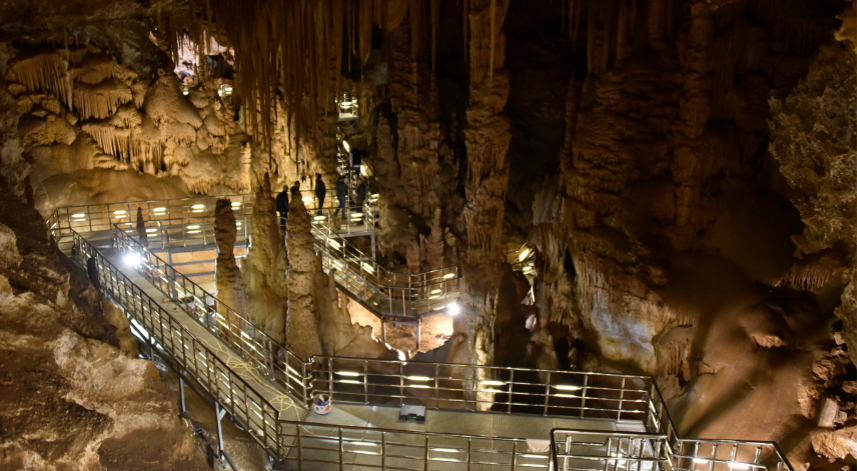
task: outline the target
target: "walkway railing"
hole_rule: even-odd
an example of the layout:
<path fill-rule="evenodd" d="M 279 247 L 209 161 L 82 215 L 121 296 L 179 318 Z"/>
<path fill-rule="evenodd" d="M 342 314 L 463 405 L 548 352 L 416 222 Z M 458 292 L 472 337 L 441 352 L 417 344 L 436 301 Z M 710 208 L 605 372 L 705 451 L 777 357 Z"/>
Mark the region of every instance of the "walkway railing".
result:
<path fill-rule="evenodd" d="M 144 330 L 150 345 L 157 344 L 176 361 L 178 365 L 202 385 L 235 420 L 245 428 L 256 441 L 275 456 L 285 456 L 278 418 L 279 411 L 232 369 L 207 345 L 196 337 L 179 321 L 127 277 L 120 270 L 76 232 L 71 231 L 73 240 L 72 257 L 85 267 L 89 258 L 94 258 L 101 290 L 121 306 L 134 327 L 139 326 Z"/>
<path fill-rule="evenodd" d="M 553 429 L 551 433 L 551 452 L 556 471 L 601 470 L 646 471 L 669 471 L 669 457 L 666 447 L 666 436 L 661 434 L 587 430 Z"/>
<path fill-rule="evenodd" d="M 177 270 L 165 261 L 145 248 L 137 241 L 123 231 L 117 228 L 114 233 L 115 246 L 144 278 L 170 299 L 178 303 L 190 316 L 236 351 L 265 375 L 283 386 L 285 390 L 301 400 L 306 405 L 311 397 L 307 389 L 306 363 L 282 344 L 260 329 L 251 321 L 247 319 Z"/>
<path fill-rule="evenodd" d="M 649 422 L 651 394 L 654 384 L 651 377 L 602 373 L 422 362 L 315 356 L 312 369 L 308 370 L 312 383 L 310 390 L 329 393 L 336 403 L 371 404 L 425 405 L 429 408 L 479 411 L 490 410 L 498 412 L 564 416 Z"/>
<path fill-rule="evenodd" d="M 735 471 L 739 470 L 762 471 L 794 471 L 792 467 L 775 442 L 741 441 L 729 440 L 682 439 L 677 441 L 672 457 L 673 461 L 673 469 L 679 471 Z"/>

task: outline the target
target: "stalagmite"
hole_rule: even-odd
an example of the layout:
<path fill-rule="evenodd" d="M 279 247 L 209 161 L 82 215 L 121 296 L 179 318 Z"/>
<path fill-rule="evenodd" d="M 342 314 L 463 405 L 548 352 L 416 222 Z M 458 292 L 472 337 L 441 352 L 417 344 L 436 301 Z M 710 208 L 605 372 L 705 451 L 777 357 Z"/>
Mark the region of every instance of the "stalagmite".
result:
<path fill-rule="evenodd" d="M 234 247 L 237 237 L 236 220 L 231 206 L 232 202 L 226 199 L 219 199 L 216 204 L 215 213 L 215 239 L 217 246 L 217 255 L 215 269 L 215 276 L 217 291 L 216 295 L 226 306 L 230 307 L 243 316 L 247 316 L 247 297 L 244 282 L 239 269 L 235 260 Z M 226 316 L 227 312 L 219 312 L 221 316 Z M 238 322 L 237 318 L 232 320 Z"/>
<path fill-rule="evenodd" d="M 287 283 L 289 291 L 286 336 L 289 347 L 299 356 L 305 359 L 323 353 L 321 338 L 320 319 L 317 313 L 313 296 L 313 284 L 316 262 L 313 237 L 310 232 L 311 228 L 311 219 L 300 197 L 291 201 L 288 224 L 288 260 Z"/>
<path fill-rule="evenodd" d="M 289 295 L 286 278 L 288 266 L 287 252 L 284 242 L 284 235 L 280 230 L 275 201 L 271 194 L 269 175 L 266 173 L 257 190 L 252 214 L 251 241 L 244 267 L 244 273 L 250 300 L 250 313 L 255 323 L 260 326 L 270 335 L 280 341 L 284 341 L 286 312 Z"/>

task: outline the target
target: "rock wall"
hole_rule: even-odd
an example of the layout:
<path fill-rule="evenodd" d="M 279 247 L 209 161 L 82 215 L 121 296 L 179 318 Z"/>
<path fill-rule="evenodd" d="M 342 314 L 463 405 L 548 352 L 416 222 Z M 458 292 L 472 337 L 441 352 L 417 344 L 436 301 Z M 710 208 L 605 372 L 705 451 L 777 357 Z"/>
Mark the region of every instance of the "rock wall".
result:
<path fill-rule="evenodd" d="M 47 237 L 40 217 L 35 210 L 20 203 L 5 184 L 0 184 L 0 193 L 4 202 L 0 210 L 0 323 L 0 389 L 0 419 L 3 423 L 1 467 L 5 469 L 138 469 L 142 467 L 199 470 L 208 469 L 203 454 L 194 443 L 191 430 L 178 418 L 177 397 L 161 382 L 155 364 L 119 351 L 115 327 L 109 324 L 102 309 L 102 298 L 82 272 L 52 246 Z"/>

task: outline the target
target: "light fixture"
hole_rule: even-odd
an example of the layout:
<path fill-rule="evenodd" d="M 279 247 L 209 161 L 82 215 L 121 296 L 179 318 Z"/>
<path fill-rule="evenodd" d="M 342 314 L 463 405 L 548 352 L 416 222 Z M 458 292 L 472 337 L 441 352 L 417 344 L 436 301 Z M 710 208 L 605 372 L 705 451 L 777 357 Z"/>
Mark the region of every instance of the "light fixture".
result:
<path fill-rule="evenodd" d="M 302 200 L 305 203 L 310 203 L 312 202 L 312 198 L 310 197 L 303 197 Z"/>
<path fill-rule="evenodd" d="M 198 213 L 203 212 L 206 210 L 202 209 L 196 209 L 191 212 Z"/>
<path fill-rule="evenodd" d="M 200 230 L 190 230 L 186 232 L 189 234 L 197 234 L 201 232 Z"/>
<path fill-rule="evenodd" d="M 336 249 L 340 249 L 341 247 L 341 245 L 336 241 L 332 239 L 327 239 L 328 245 Z"/>
<path fill-rule="evenodd" d="M 375 270 L 372 266 L 365 262 L 361 262 L 363 269 L 371 274 L 374 274 Z"/>
<path fill-rule="evenodd" d="M 126 265 L 133 267 L 139 266 L 141 262 L 141 258 L 139 254 L 135 252 L 130 252 L 125 255 L 123 260 Z"/>
<path fill-rule="evenodd" d="M 242 226 L 242 222 L 236 222 L 236 226 L 240 226 L 238 227 Z"/>
<path fill-rule="evenodd" d="M 343 146 L 347 153 L 351 151 L 351 149 L 350 145 L 347 140 L 343 140 L 342 143 Z"/>
<path fill-rule="evenodd" d="M 550 458 L 546 455 L 528 454 L 522 454 L 521 457 L 535 459 L 546 459 Z"/>
<path fill-rule="evenodd" d="M 527 248 L 520 254 L 519 259 L 520 262 L 524 261 L 529 255 L 530 254 L 530 250 L 531 249 Z"/>
<path fill-rule="evenodd" d="M 565 391 L 572 391 L 581 390 L 582 388 L 578 386 L 570 385 L 553 385 L 554 388 L 558 390 Z"/>
<path fill-rule="evenodd" d="M 443 279 L 450 279 L 455 277 L 456 276 L 455 273 L 450 273 L 443 276 Z"/>
<path fill-rule="evenodd" d="M 158 212 L 162 212 L 166 210 L 166 207 L 156 207 L 158 208 L 154 208 L 153 211 Z"/>
<path fill-rule="evenodd" d="M 85 216 L 85 214 L 81 213 L 77 213 L 79 214 L 74 214 L 70 217 L 75 218 L 84 218 Z"/>
<path fill-rule="evenodd" d="M 483 381 L 480 381 L 481 384 L 489 386 L 501 386 L 506 384 L 506 382 L 495 380 L 487 380 Z"/>
<path fill-rule="evenodd" d="M 119 216 L 126 214 L 127 211 L 123 210 L 116 210 L 118 211 L 114 211 L 113 214 Z"/>
<path fill-rule="evenodd" d="M 193 209 L 205 209 L 205 205 L 203 204 L 197 204 L 190 207 Z"/>
<path fill-rule="evenodd" d="M 157 232 L 157 229 L 155 228 L 149 228 L 145 230 L 147 231 L 145 232 L 150 233 Z"/>
<path fill-rule="evenodd" d="M 187 226 L 187 229 L 198 229 L 201 227 L 198 225 L 191 225 Z"/>
<path fill-rule="evenodd" d="M 348 377 L 355 377 L 362 376 L 362 373 L 349 371 L 336 371 L 335 374 Z"/>
<path fill-rule="evenodd" d="M 313 219 L 317 221 L 325 220 L 326 218 L 326 216 L 322 216 L 324 215 L 320 216 L 314 216 L 314 218 Z"/>
<path fill-rule="evenodd" d="M 432 451 L 440 452 L 445 453 L 458 453 L 464 451 L 462 450 L 447 448 L 431 448 Z"/>
<path fill-rule="evenodd" d="M 454 302 L 447 305 L 447 314 L 451 316 L 455 316 L 459 314 L 460 310 L 460 307 L 457 302 Z"/>
<path fill-rule="evenodd" d="M 708 463 L 709 461 L 709 460 L 701 458 L 694 458 L 693 461 L 695 463 L 701 464 Z"/>
<path fill-rule="evenodd" d="M 432 378 L 425 376 L 406 376 L 405 378 L 412 381 L 430 381 Z"/>
<path fill-rule="evenodd" d="M 442 289 L 435 289 L 430 291 L 431 294 L 437 294 L 442 292 Z"/>
<path fill-rule="evenodd" d="M 183 93 L 183 95 L 189 95 L 189 91 L 187 90 L 185 90 L 181 93 Z"/>
<path fill-rule="evenodd" d="M 237 207 L 241 206 L 241 202 L 232 202 L 231 205 L 233 207 Z"/>

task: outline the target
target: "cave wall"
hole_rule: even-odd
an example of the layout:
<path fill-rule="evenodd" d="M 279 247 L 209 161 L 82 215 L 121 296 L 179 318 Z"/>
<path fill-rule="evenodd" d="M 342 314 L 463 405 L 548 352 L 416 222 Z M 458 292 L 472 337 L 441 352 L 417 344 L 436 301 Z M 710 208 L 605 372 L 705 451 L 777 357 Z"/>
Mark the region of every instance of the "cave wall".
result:
<path fill-rule="evenodd" d="M 180 420 L 177 395 L 161 382 L 156 364 L 137 357 L 124 314 L 99 293 L 80 269 L 64 256 L 48 238 L 40 217 L 34 209 L 19 201 L 4 183 L 0 183 L 0 195 L 4 202 L 0 209 L 0 311 L 0 389 L 0 419 L 2 423 L 0 467 L 4 469 L 138 469 L 142 466 L 195 470 L 208 469 L 204 455 L 194 442 L 193 431 Z"/>

